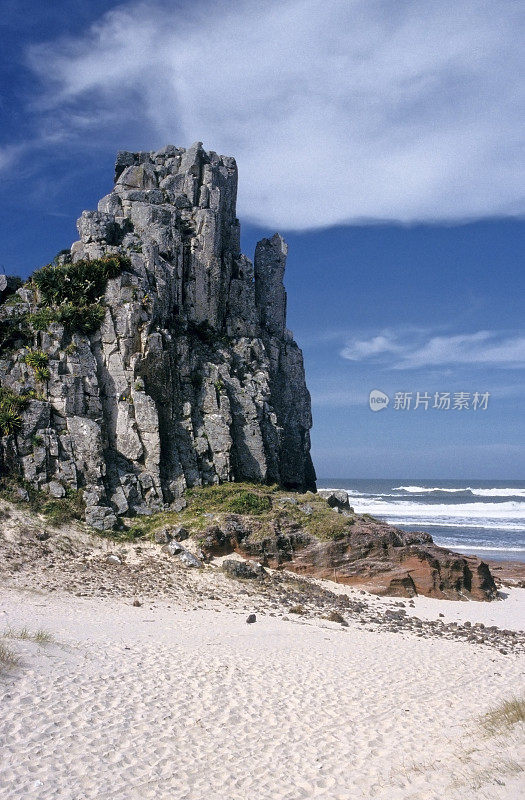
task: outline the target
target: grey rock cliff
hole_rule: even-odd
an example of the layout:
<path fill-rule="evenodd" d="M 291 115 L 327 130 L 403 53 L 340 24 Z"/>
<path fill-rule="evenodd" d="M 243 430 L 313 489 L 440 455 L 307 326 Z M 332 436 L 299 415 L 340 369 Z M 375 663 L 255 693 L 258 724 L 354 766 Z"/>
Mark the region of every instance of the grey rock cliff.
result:
<path fill-rule="evenodd" d="M 234 159 L 204 151 L 200 142 L 187 149 L 168 146 L 156 152 L 118 153 L 114 189 L 99 202 L 97 211 L 85 211 L 77 222 L 80 238 L 62 259 L 76 261 L 114 254 L 128 256 L 132 265 L 108 282 L 105 294 L 105 316 L 99 330 L 91 334 L 67 333 L 63 325 L 54 322 L 44 332 L 32 332 L 32 344 L 47 354 L 50 375 L 44 390 L 36 384 L 34 372 L 23 362 L 27 347 L 0 354 L 0 384 L 17 392 L 36 387 L 43 399 L 30 399 L 20 431 L 2 438 L 3 470 L 16 469 L 37 488 L 57 492 L 57 485 L 83 489 L 88 523 L 102 529 L 112 526 L 119 515 L 154 511 L 171 505 L 188 486 L 236 480 L 275 482 L 294 489 L 315 489 L 315 476 L 309 452 L 310 398 L 305 383 L 302 354 L 286 326 L 286 295 L 283 284 L 287 246 L 278 234 L 257 244 L 254 265 L 239 249 L 240 228 L 236 215 L 237 168 Z M 19 303 L 0 307 L 0 321 L 34 310 L 35 290 L 29 284 L 18 290 Z"/>

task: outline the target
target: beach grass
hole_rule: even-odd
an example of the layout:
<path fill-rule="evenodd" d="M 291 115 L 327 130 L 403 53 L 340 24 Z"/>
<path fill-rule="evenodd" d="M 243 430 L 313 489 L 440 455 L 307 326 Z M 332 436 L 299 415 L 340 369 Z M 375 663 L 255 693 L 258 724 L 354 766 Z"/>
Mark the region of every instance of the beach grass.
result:
<path fill-rule="evenodd" d="M 55 642 L 55 638 L 52 633 L 42 628 L 37 629 L 36 631 L 32 632 L 26 627 L 19 629 L 9 627 L 4 631 L 3 636 L 4 638 L 15 639 L 25 641 L 32 641 L 40 645 L 45 645 Z"/>
<path fill-rule="evenodd" d="M 488 734 L 493 735 L 501 734 L 510 730 L 517 724 L 521 722 L 525 722 L 525 698 L 514 697 L 501 703 L 493 709 L 481 717 L 480 721 L 483 728 Z"/>
<path fill-rule="evenodd" d="M 20 664 L 20 660 L 17 654 L 8 645 L 1 641 L 0 642 L 0 671 L 12 669 Z"/>

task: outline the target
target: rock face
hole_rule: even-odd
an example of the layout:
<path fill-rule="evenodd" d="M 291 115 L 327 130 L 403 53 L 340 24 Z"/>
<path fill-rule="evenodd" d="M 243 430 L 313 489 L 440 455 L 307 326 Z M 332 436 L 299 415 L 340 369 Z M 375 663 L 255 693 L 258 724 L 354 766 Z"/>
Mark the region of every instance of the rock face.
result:
<path fill-rule="evenodd" d="M 2 437 L 3 469 L 15 469 L 35 487 L 60 495 L 61 488 L 84 489 L 87 521 L 97 529 L 111 528 L 119 515 L 156 511 L 174 504 L 188 486 L 238 480 L 279 483 L 294 489 L 315 489 L 315 476 L 309 452 L 310 400 L 305 381 L 302 354 L 286 325 L 286 295 L 283 285 L 287 246 L 279 234 L 258 243 L 253 264 L 240 250 L 236 209 L 237 169 L 234 159 L 204 151 L 200 142 L 186 150 L 169 146 L 157 152 L 118 153 L 114 189 L 99 202 L 97 211 L 85 211 L 77 222 L 80 238 L 60 260 L 76 262 L 117 253 L 130 259 L 130 266 L 106 283 L 105 316 L 99 329 L 89 335 L 69 332 L 57 321 L 38 332 L 30 329 L 30 341 L 0 355 L 0 385 L 17 393 L 33 389 L 18 431 Z M 28 283 L 18 291 L 18 303 L 0 307 L 0 322 L 30 314 L 39 295 Z M 37 348 L 47 356 L 49 375 L 44 387 L 24 360 L 28 347 Z"/>
<path fill-rule="evenodd" d="M 274 569 L 284 568 L 303 575 L 337 581 L 344 584 L 360 586 L 376 594 L 409 597 L 419 594 L 435 598 L 489 600 L 496 596 L 496 587 L 488 566 L 476 557 L 467 557 L 437 546 L 428 533 L 409 533 L 384 523 L 356 517 L 350 532 L 332 540 L 323 540 L 311 535 L 292 522 L 285 524 L 282 519 L 274 535 L 252 534 L 253 522 L 246 518 L 232 515 L 221 527 L 211 526 L 206 532 L 202 542 L 204 552 L 210 556 L 227 554 L 234 552 Z"/>

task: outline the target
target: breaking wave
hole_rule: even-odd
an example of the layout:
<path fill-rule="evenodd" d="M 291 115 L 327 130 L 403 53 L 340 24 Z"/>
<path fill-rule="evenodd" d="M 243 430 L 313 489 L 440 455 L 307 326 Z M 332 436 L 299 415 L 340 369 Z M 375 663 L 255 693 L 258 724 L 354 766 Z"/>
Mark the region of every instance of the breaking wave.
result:
<path fill-rule="evenodd" d="M 437 487 L 409 486 L 393 487 L 393 491 L 399 491 L 418 494 L 423 493 L 436 493 L 471 494 L 472 496 L 487 497 L 525 497 L 525 489 L 508 487 L 500 488 L 475 488 L 471 487 L 459 488 Z"/>

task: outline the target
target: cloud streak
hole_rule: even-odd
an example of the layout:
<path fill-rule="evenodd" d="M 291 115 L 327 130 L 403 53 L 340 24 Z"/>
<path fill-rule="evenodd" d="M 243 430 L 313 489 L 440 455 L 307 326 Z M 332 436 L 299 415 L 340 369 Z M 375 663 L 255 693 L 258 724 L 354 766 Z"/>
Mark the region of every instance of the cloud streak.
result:
<path fill-rule="evenodd" d="M 84 137 L 108 136 L 115 125 L 126 126 L 129 147 L 146 139 L 156 146 L 167 142 L 187 145 L 198 138 L 208 147 L 237 156 L 241 173 L 239 208 L 243 217 L 257 223 L 289 229 L 304 229 L 365 220 L 447 221 L 524 213 L 522 154 L 523 106 L 522 56 L 517 32 L 523 20 L 520 4 L 485 0 L 417 4 L 403 0 L 318 0 L 283 0 L 279 2 L 179 3 L 151 1 L 124 4 L 102 17 L 83 37 L 52 42 L 32 48 L 29 62 L 46 88 L 36 113 L 59 118 L 66 129 L 80 128 Z"/>
<path fill-rule="evenodd" d="M 379 335 L 366 339 L 354 338 L 349 340 L 341 353 L 342 358 L 356 362 L 368 361 L 397 370 L 464 365 L 506 368 L 525 368 L 525 335 L 504 336 L 494 331 L 480 331 L 470 334 L 426 336 L 386 331 Z"/>

